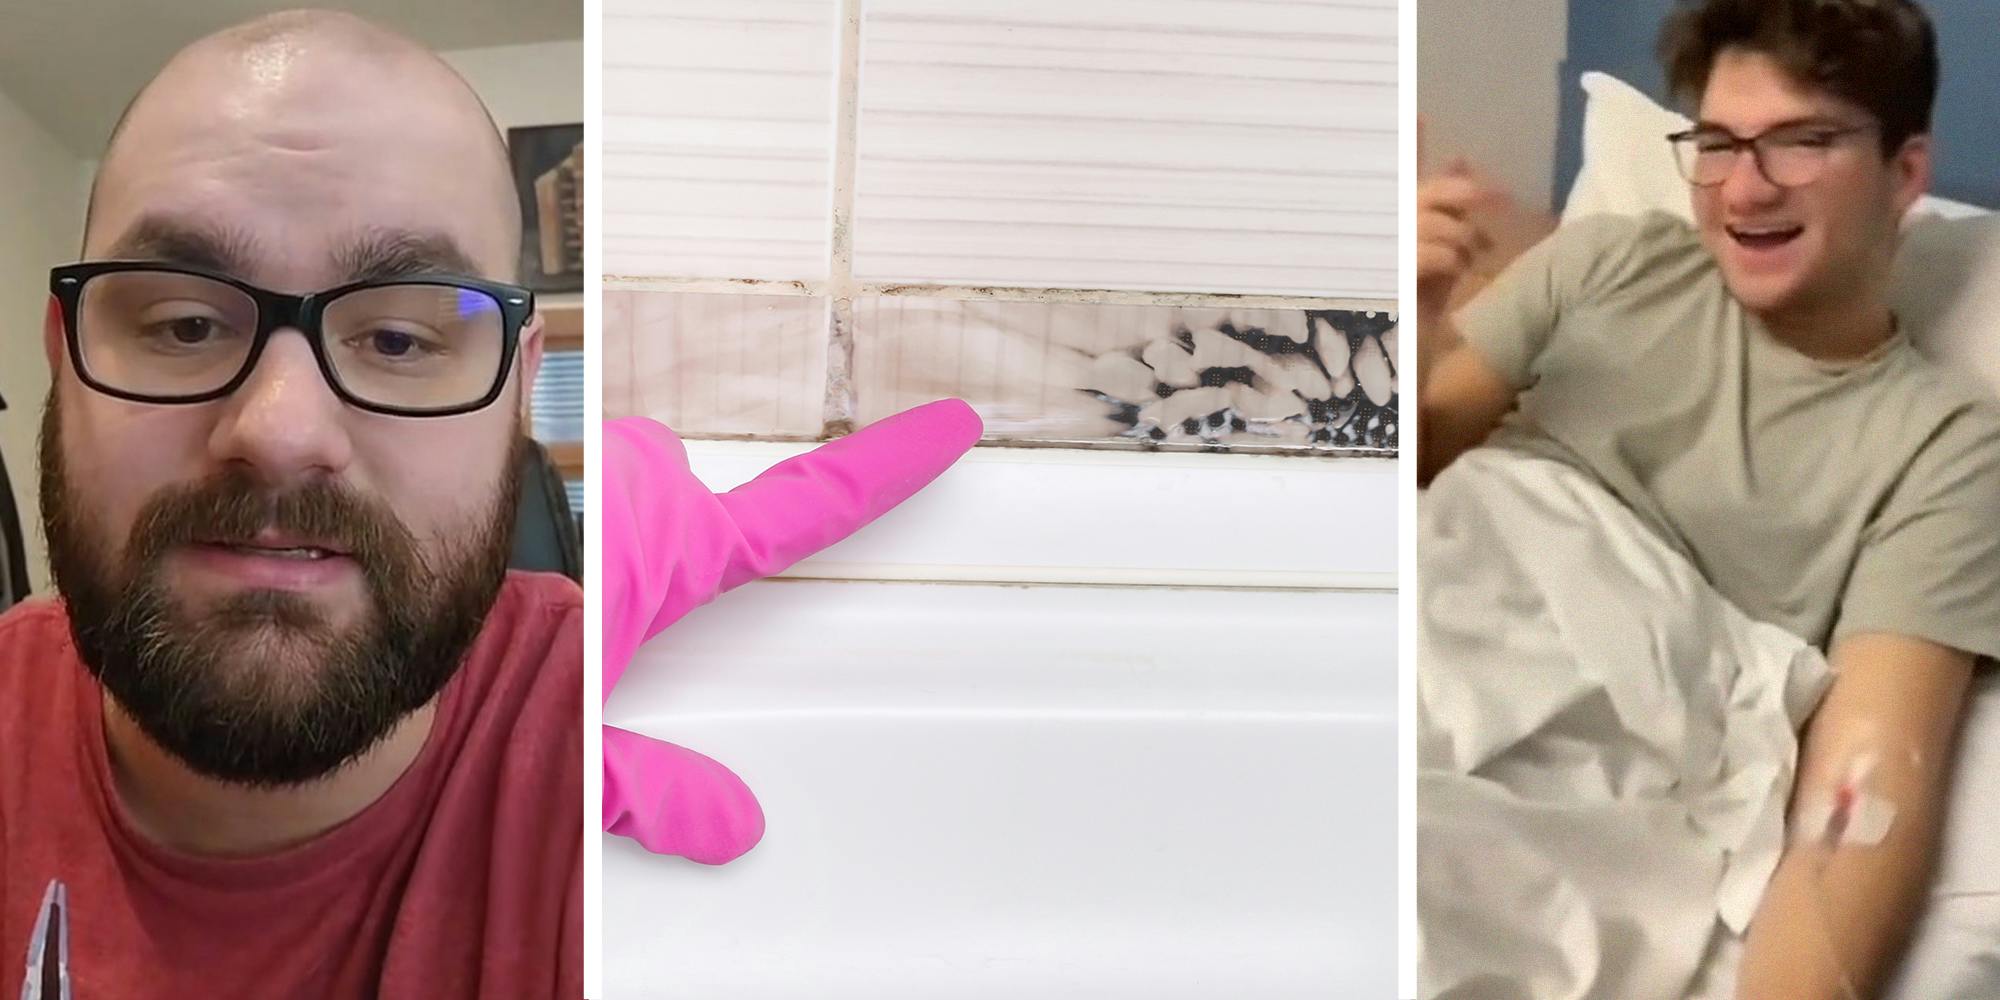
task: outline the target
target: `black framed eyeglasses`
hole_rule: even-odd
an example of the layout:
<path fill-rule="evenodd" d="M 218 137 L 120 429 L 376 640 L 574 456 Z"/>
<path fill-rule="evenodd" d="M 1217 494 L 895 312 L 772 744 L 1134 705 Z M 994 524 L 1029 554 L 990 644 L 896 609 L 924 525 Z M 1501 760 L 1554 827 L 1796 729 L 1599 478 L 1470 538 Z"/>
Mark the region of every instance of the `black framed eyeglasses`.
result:
<path fill-rule="evenodd" d="M 1777 187 L 1792 188 L 1808 185 L 1822 177 L 1832 148 L 1844 137 L 1875 130 L 1875 124 L 1837 125 L 1821 123 L 1802 123 L 1780 126 L 1751 137 L 1739 137 L 1722 128 L 1697 128 L 1668 135 L 1680 173 L 1687 182 L 1698 187 L 1719 187 L 1733 173 L 1740 154 L 1748 149 L 1762 178 Z"/>
<path fill-rule="evenodd" d="M 207 270 L 146 261 L 97 261 L 57 266 L 50 271 L 51 291 L 60 306 L 71 363 L 80 380 L 95 391 L 126 400 L 160 404 L 193 404 L 226 397 L 246 382 L 274 332 L 291 327 L 303 333 L 329 386 L 342 401 L 364 410 L 397 416 L 448 416 L 480 410 L 498 398 L 512 364 L 521 331 L 534 311 L 533 293 L 518 286 L 458 275 L 419 275 L 356 282 L 303 296 L 278 293 Z"/>

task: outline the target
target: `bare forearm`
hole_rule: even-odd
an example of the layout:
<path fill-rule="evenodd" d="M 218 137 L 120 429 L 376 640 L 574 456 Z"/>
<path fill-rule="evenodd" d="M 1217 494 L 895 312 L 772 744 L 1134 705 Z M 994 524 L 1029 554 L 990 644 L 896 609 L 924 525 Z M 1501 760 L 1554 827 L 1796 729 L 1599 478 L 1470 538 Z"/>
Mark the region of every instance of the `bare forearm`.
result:
<path fill-rule="evenodd" d="M 1418 482 L 1424 486 L 1462 453 L 1484 441 L 1514 402 L 1514 393 L 1473 348 L 1465 343 L 1455 325 L 1447 317 L 1425 323 L 1419 330 L 1417 454 Z"/>
<path fill-rule="evenodd" d="M 1418 383 L 1419 400 L 1424 398 L 1425 389 L 1433 383 L 1441 362 L 1463 343 L 1463 339 L 1449 313 L 1443 309 L 1425 310 L 1419 321 L 1417 341 Z"/>
<path fill-rule="evenodd" d="M 1738 982 L 1737 1000 L 1871 1000 L 1876 997 L 1901 955 L 1920 910 L 1928 883 L 1931 850 L 1915 842 L 1935 828 L 1927 824 L 1891 848 L 1889 841 L 1869 854 L 1852 848 L 1831 852 L 1818 846 L 1789 851 L 1770 884 L 1749 934 Z"/>
<path fill-rule="evenodd" d="M 1426 485 L 1458 452 L 1454 450 L 1449 458 L 1444 453 L 1448 448 L 1448 434 L 1442 433 L 1450 422 L 1450 416 L 1434 404 L 1435 397 L 1429 390 L 1438 380 L 1436 373 L 1443 360 L 1463 342 L 1445 310 L 1437 309 L 1419 319 L 1417 385 L 1418 416 L 1416 440 L 1416 454 L 1419 484 Z"/>
<path fill-rule="evenodd" d="M 1752 923 L 1738 980 L 1737 1000 L 1872 1000 L 1895 969 L 1927 895 L 1944 812 L 1957 729 L 1972 671 L 1972 656 L 1922 640 L 1889 634 L 1863 634 L 1837 641 L 1830 655 L 1838 678 L 1807 728 L 1792 809 L 1793 838 Z M 1852 821 L 1865 813 L 1887 819 L 1886 825 Z"/>

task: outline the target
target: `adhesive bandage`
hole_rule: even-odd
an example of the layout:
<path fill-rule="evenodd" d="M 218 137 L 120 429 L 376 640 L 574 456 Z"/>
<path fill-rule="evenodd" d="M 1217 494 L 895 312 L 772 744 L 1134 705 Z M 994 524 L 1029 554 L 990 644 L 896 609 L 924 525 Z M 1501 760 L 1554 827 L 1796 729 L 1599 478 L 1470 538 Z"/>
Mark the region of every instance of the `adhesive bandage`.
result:
<path fill-rule="evenodd" d="M 1887 799 L 1869 792 L 1867 782 L 1878 762 L 1874 754 L 1856 756 L 1840 784 L 1829 793 L 1819 794 L 1802 804 L 1793 823 L 1792 842 L 1802 845 L 1815 844 L 1829 848 L 1877 846 L 1884 840 L 1893 824 L 1897 809 Z"/>

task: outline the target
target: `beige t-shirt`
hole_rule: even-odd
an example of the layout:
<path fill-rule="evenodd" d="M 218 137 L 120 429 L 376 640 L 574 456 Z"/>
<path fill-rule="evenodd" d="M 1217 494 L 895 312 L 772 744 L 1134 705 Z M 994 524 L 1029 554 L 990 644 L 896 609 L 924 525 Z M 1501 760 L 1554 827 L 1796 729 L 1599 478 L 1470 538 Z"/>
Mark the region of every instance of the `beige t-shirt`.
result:
<path fill-rule="evenodd" d="M 1989 657 L 2000 657 L 2000 406 L 1980 388 L 1927 363 L 1900 335 L 1865 359 L 1839 363 L 1817 362 L 1776 341 L 1728 292 L 1712 258 L 1688 224 L 1669 215 L 1605 216 L 1576 220 L 1522 257 L 1456 317 L 1463 334 L 1522 395 L 1488 444 L 1557 459 L 1593 474 L 1749 616 L 1782 626 L 1823 648 L 1840 635 L 1869 631 L 1898 632 Z"/>

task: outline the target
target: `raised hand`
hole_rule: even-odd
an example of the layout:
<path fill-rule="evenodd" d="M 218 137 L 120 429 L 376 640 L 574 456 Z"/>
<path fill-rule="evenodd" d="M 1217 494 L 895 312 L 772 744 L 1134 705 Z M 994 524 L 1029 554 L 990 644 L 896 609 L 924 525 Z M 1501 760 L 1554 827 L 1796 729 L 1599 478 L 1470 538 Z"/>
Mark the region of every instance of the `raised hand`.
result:
<path fill-rule="evenodd" d="M 1478 209 L 1505 206 L 1510 200 L 1503 190 L 1482 179 L 1466 160 L 1454 160 L 1441 170 L 1431 171 L 1426 163 L 1424 128 L 1419 122 L 1419 179 L 1416 198 L 1418 314 L 1420 328 L 1445 315 L 1458 282 L 1473 269 L 1477 257 L 1493 245 L 1493 238 L 1476 216 Z"/>
<path fill-rule="evenodd" d="M 1417 193 L 1417 264 L 1419 309 L 1425 312 L 1445 309 L 1458 280 L 1471 271 L 1477 255 L 1491 245 L 1491 238 L 1471 215 L 1472 208 L 1491 194 L 1460 165 L 1455 170 L 1420 181 Z"/>

